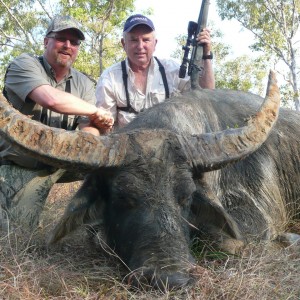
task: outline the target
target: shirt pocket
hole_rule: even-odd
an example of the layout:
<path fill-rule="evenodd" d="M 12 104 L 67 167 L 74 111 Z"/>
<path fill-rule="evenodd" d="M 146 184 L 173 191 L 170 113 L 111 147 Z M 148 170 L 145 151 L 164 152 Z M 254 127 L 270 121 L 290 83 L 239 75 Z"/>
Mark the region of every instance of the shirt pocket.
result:
<path fill-rule="evenodd" d="M 164 101 L 166 97 L 165 89 L 162 78 L 160 78 L 158 83 L 157 84 L 149 93 L 149 97 L 152 104 L 153 105 Z"/>

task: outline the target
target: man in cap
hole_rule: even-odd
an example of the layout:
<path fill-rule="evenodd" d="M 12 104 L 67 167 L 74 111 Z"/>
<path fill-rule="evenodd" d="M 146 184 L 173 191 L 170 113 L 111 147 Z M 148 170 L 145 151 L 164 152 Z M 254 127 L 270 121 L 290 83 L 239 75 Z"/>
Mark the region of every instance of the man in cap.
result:
<path fill-rule="evenodd" d="M 96 88 L 96 96 L 97 100 L 96 105 L 110 111 L 114 117 L 116 126 L 122 127 L 129 123 L 139 112 L 165 100 L 167 98 L 175 95 L 190 88 L 191 84 L 189 75 L 184 78 L 179 78 L 179 71 L 180 65 L 172 59 L 158 59 L 154 57 L 154 53 L 157 42 L 155 34 L 155 28 L 152 21 L 148 17 L 138 14 L 131 16 L 126 20 L 121 41 L 127 56 L 123 62 L 119 62 L 106 69 L 99 78 Z M 199 83 L 202 88 L 208 88 L 213 89 L 215 85 L 214 75 L 212 65 L 212 58 L 210 34 L 210 30 L 206 28 L 197 36 L 197 42 L 203 44 L 203 64 L 204 72 L 199 78 Z"/>
<path fill-rule="evenodd" d="M 110 113 L 95 106 L 95 97 L 94 84 L 88 77 L 71 67 L 77 57 L 80 45 L 85 38 L 78 23 L 69 16 L 56 16 L 50 23 L 44 39 L 44 53 L 40 57 L 27 54 L 22 54 L 11 62 L 5 76 L 5 85 L 3 93 L 11 104 L 21 112 L 49 126 L 71 130 L 79 129 L 99 136 L 99 129 L 110 129 L 113 124 L 113 119 Z M 8 213 L 13 217 L 31 226 L 37 226 L 38 218 L 50 190 L 54 183 L 58 181 L 65 172 L 61 170 L 54 170 L 32 158 L 24 156 L 0 138 L 0 203 L 3 209 L 2 214 Z M 1 206 L 0 208 L 0 229 L 1 227 Z"/>

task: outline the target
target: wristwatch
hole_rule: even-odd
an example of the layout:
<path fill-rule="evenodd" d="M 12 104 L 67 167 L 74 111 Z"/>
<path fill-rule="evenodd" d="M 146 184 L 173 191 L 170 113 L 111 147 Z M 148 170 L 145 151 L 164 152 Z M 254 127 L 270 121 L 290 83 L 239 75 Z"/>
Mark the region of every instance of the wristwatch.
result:
<path fill-rule="evenodd" d="M 211 51 L 209 55 L 204 55 L 203 54 L 202 59 L 206 60 L 207 59 L 213 59 L 213 54 Z"/>

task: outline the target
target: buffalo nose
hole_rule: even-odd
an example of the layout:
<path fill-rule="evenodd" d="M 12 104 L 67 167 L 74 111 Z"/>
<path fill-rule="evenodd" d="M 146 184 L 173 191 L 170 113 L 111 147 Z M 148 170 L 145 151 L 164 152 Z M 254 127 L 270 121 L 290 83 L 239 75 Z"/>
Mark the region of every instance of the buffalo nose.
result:
<path fill-rule="evenodd" d="M 153 288 L 164 291 L 168 291 L 181 288 L 186 286 L 192 283 L 193 279 L 189 273 L 181 272 L 177 272 L 169 274 L 159 274 L 152 270 L 143 270 L 139 271 L 135 271 L 128 276 L 128 283 L 131 287 L 138 288 Z"/>

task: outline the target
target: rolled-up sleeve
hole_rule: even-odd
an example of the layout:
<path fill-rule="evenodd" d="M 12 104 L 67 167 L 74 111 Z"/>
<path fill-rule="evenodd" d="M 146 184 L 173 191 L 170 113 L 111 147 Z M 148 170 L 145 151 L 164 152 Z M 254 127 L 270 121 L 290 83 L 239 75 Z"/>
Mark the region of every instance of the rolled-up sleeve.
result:
<path fill-rule="evenodd" d="M 9 94 L 10 90 L 11 91 L 24 101 L 27 97 L 30 92 L 36 88 L 42 85 L 49 85 L 49 83 L 43 74 L 43 68 L 37 58 L 33 56 L 26 54 L 21 54 L 20 56 L 13 60 L 8 69 L 5 82 L 5 87 Z"/>

